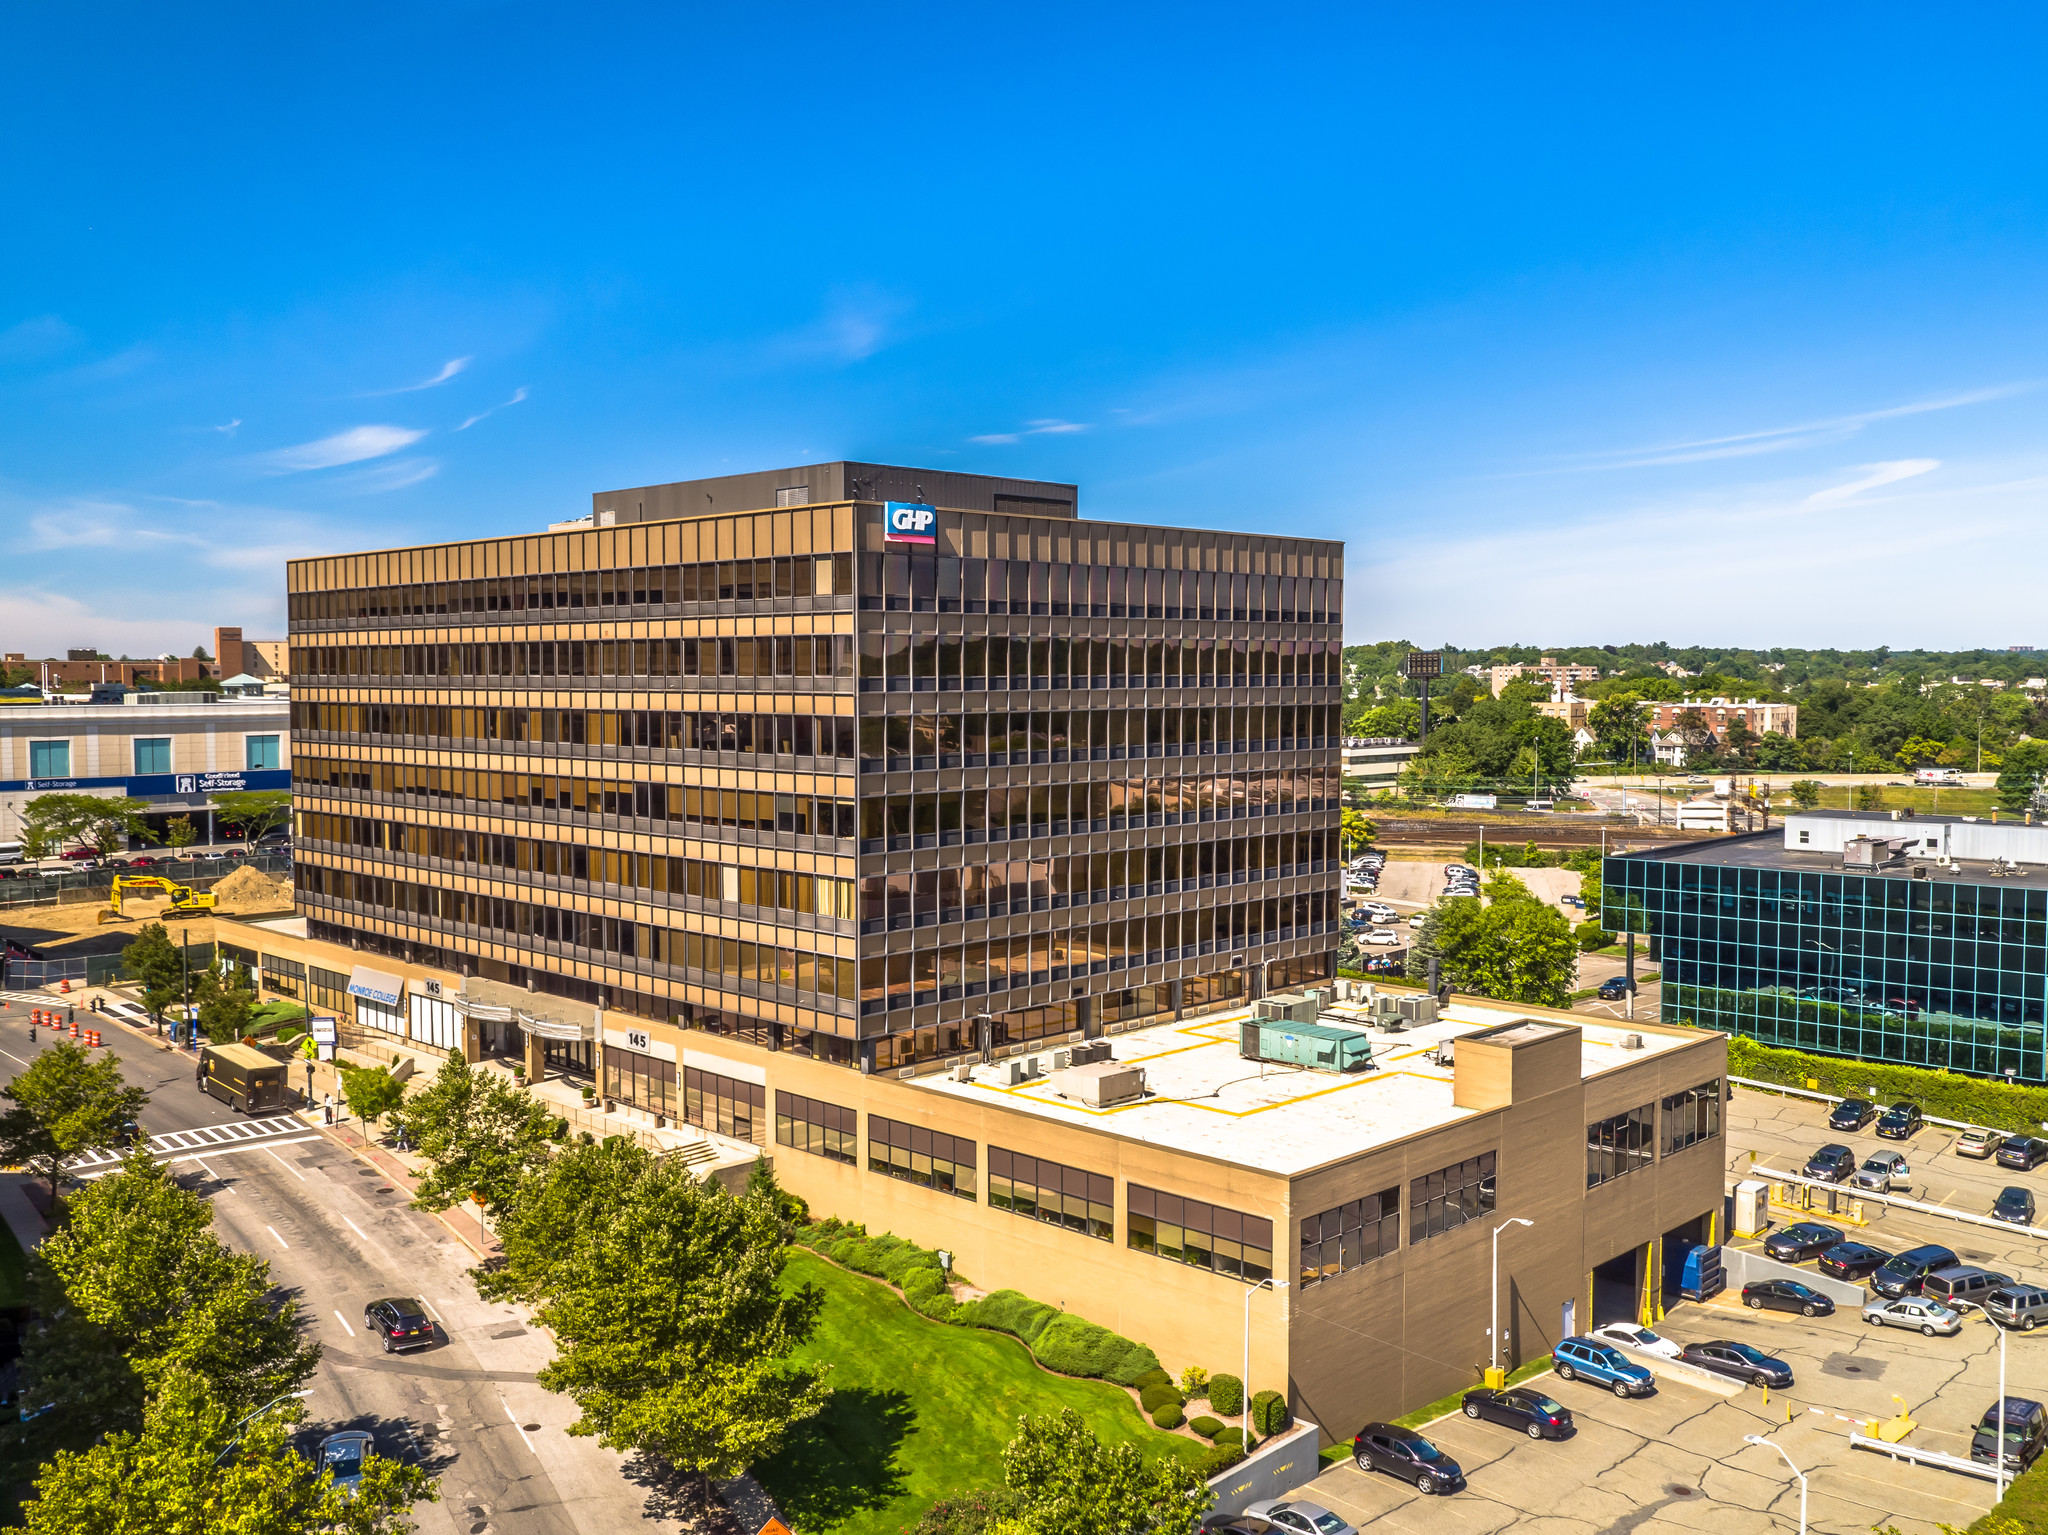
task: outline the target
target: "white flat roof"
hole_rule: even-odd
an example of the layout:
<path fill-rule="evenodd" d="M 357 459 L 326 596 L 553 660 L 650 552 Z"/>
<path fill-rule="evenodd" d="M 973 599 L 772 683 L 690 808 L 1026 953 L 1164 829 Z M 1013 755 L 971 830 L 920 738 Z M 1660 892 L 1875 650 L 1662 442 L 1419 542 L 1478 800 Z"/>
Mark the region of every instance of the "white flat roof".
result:
<path fill-rule="evenodd" d="M 1524 1007 L 1460 999 L 1435 1022 L 1393 1033 L 1365 1025 L 1363 1013 L 1342 1003 L 1322 1013 L 1319 1023 L 1366 1033 L 1373 1043 L 1374 1066 L 1363 1072 L 1337 1073 L 1243 1059 L 1240 1053 L 1242 1010 L 1106 1036 L 1118 1064 L 1144 1066 L 1149 1097 L 1113 1108 L 1092 1109 L 1058 1097 L 1044 1076 L 1014 1087 L 1005 1085 L 1008 1062 L 973 1066 L 969 1082 L 955 1081 L 950 1072 L 920 1076 L 905 1085 L 1279 1174 L 1295 1174 L 1481 1113 L 1453 1104 L 1454 1070 L 1429 1060 L 1442 1042 L 1523 1019 L 1533 1036 L 1573 1024 L 1582 1030 L 1582 1075 L 1587 1078 L 1692 1044 L 1700 1034 L 1660 1032 L 1584 1016 L 1532 1019 Z M 1052 1046 L 1016 1056 L 1041 1055 L 1043 1069 L 1050 1072 Z M 1639 1032 L 1643 1048 L 1625 1051 L 1622 1040 Z"/>

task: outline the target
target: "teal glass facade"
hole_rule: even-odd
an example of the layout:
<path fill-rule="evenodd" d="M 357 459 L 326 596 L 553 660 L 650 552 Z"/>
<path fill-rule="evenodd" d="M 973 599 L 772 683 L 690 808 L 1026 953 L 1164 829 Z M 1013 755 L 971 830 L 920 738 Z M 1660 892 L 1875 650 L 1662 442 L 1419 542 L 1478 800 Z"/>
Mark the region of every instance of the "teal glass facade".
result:
<path fill-rule="evenodd" d="M 1647 936 L 1662 980 L 1662 1019 L 1750 1037 L 1761 1043 L 1868 1060 L 1942 1068 L 2036 1083 L 2044 1081 L 2044 989 L 2048 989 L 2048 890 L 2011 883 L 1894 877 L 1637 856 L 1607 858 L 1603 865 L 1603 921 L 1611 930 Z"/>

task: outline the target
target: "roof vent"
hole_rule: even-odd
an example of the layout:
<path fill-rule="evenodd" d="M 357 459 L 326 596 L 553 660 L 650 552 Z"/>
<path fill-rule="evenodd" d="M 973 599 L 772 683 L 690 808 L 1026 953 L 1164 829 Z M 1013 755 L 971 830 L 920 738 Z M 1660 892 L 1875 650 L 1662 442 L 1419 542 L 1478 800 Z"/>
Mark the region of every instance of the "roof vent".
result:
<path fill-rule="evenodd" d="M 1626 1050 L 1640 1050 L 1645 1048 L 1643 1036 L 1639 1033 L 1632 1032 L 1624 1036 L 1621 1047 Z"/>

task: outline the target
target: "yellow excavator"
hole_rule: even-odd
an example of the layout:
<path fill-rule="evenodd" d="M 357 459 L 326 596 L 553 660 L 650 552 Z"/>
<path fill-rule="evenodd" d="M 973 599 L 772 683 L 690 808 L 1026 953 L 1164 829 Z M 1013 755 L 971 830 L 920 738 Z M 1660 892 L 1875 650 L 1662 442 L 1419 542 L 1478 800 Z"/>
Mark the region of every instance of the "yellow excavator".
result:
<path fill-rule="evenodd" d="M 169 898 L 169 907 L 162 915 L 166 917 L 185 917 L 201 915 L 213 909 L 217 900 L 211 892 L 201 893 L 158 876 L 127 875 L 115 877 L 112 884 L 109 909 L 99 914 L 99 923 L 125 921 L 122 909 L 124 889 L 128 891 L 155 890 L 164 892 Z"/>

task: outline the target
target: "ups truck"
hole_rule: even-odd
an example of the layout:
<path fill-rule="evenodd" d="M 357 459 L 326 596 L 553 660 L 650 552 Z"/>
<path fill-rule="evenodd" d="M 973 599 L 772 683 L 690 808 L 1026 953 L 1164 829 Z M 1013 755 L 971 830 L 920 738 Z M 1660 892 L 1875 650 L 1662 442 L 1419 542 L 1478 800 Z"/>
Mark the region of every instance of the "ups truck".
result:
<path fill-rule="evenodd" d="M 253 1047 L 241 1044 L 208 1045 L 203 1049 L 198 1069 L 200 1087 L 209 1095 L 248 1114 L 285 1107 L 287 1066 Z"/>

